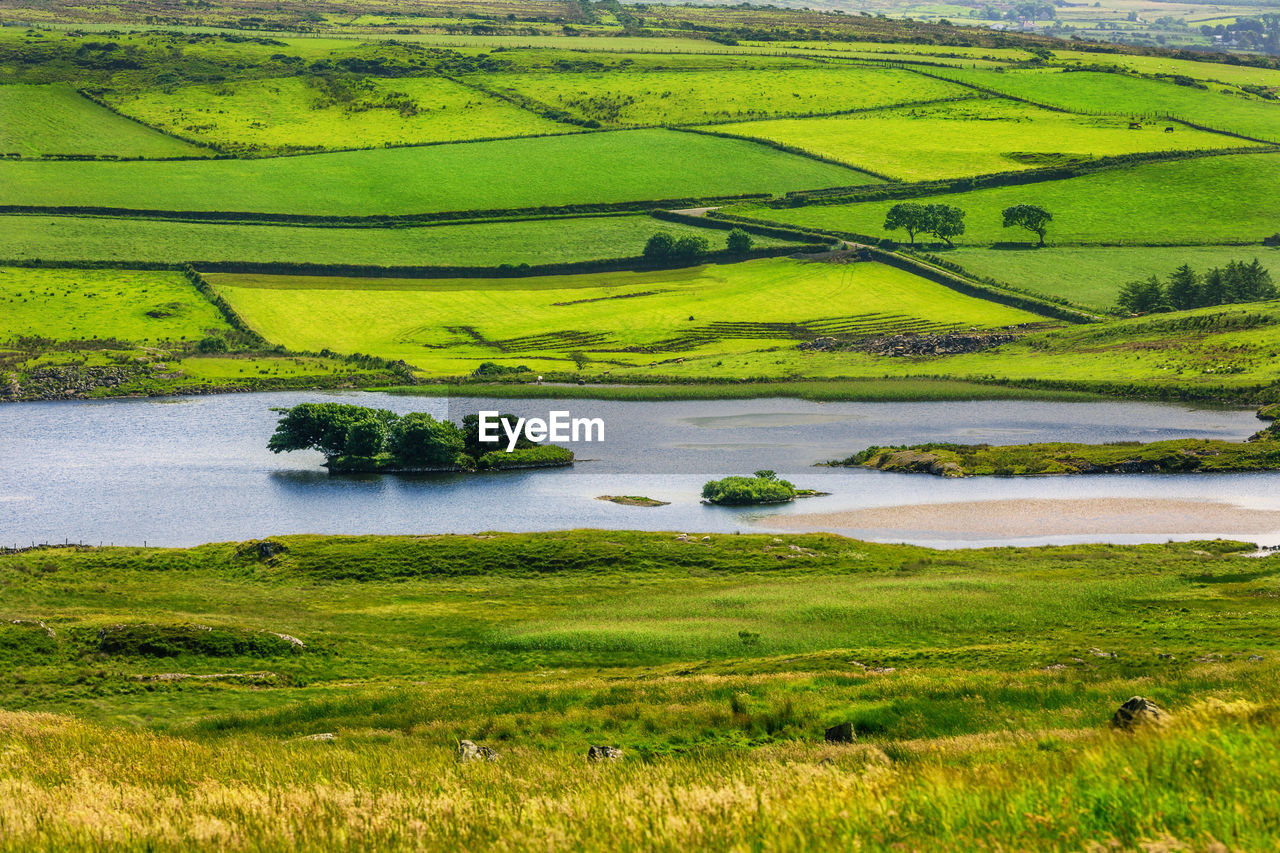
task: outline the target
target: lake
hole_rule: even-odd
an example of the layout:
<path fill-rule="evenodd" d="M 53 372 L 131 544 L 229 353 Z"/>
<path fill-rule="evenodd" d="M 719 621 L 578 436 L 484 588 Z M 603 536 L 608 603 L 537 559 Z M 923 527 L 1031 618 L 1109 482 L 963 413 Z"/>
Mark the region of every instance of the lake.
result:
<path fill-rule="evenodd" d="M 297 533 L 470 533 L 490 530 L 527 531 L 588 527 L 722 533 L 824 528 L 883 541 L 907 541 L 941 547 L 1093 541 L 1136 542 L 1235 534 L 1268 545 L 1280 540 L 1280 483 L 1277 473 L 953 479 L 812 466 L 875 444 L 1154 440 L 1190 437 L 1244 439 L 1262 426 L 1251 411 L 1130 402 L 1051 402 L 817 403 L 786 399 L 656 402 L 443 399 L 363 393 L 293 392 L 156 399 L 5 404 L 0 410 L 0 546 L 60 541 L 178 546 Z M 574 468 L 470 475 L 398 476 L 329 476 L 316 452 L 273 455 L 264 448 L 280 407 L 324 399 L 453 417 L 484 408 L 543 418 L 552 408 L 606 421 L 605 442 L 571 445 L 581 461 Z M 779 508 L 721 508 L 698 503 L 705 480 L 769 467 L 798 485 L 832 493 Z M 644 495 L 672 503 L 656 508 L 626 507 L 595 499 L 602 494 Z"/>

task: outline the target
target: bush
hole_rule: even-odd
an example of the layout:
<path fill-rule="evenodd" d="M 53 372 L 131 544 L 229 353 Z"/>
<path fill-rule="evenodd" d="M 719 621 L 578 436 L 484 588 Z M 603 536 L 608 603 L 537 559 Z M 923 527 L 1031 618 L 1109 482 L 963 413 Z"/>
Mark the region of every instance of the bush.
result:
<path fill-rule="evenodd" d="M 678 239 L 675 243 L 673 253 L 675 257 L 684 258 L 695 258 L 707 254 L 710 250 L 710 245 L 707 239 L 699 235 L 688 235 Z"/>
<path fill-rule="evenodd" d="M 663 259 L 672 257 L 676 251 L 677 240 L 668 232 L 662 230 L 652 235 L 647 241 L 643 253 L 643 257 L 651 259 Z"/>
<path fill-rule="evenodd" d="M 452 467 L 457 457 L 465 451 L 463 434 L 456 425 L 447 420 L 439 421 L 427 413 L 415 412 L 401 417 L 395 422 L 388 440 L 388 449 L 398 462 L 407 467 Z"/>
<path fill-rule="evenodd" d="M 568 465 L 574 461 L 574 455 L 572 451 L 556 445 L 533 445 L 533 446 L 508 452 L 504 450 L 492 451 L 478 458 L 475 467 L 480 470 L 496 470 L 517 468 Z"/>
<path fill-rule="evenodd" d="M 729 232 L 726 242 L 727 250 L 734 254 L 742 254 L 750 251 L 753 242 L 751 236 L 744 230 L 740 228 L 734 228 Z"/>
<path fill-rule="evenodd" d="M 196 345 L 196 351 L 203 354 L 222 353 L 228 352 L 229 348 L 228 344 L 225 338 L 220 336 L 207 336 L 199 341 Z"/>
<path fill-rule="evenodd" d="M 796 498 L 796 490 L 792 483 L 778 478 L 773 471 L 757 471 L 753 477 L 737 476 L 709 481 L 703 487 L 702 498 L 711 503 L 723 505 L 748 505 L 787 502 Z"/>
<path fill-rule="evenodd" d="M 240 628 L 220 628 L 192 625 L 122 624 L 102 628 L 98 634 L 98 651 L 106 654 L 149 657 L 172 657 L 183 654 L 189 654 L 213 657 L 269 657 L 301 653 L 303 646 L 277 634 Z"/>

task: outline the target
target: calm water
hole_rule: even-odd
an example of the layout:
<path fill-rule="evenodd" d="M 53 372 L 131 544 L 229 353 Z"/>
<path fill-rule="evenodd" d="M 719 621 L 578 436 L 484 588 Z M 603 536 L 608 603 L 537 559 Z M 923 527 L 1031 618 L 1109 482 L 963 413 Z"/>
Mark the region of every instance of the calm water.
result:
<path fill-rule="evenodd" d="M 542 530 L 593 527 L 724 532 L 767 528 L 766 512 L 700 506 L 698 494 L 705 479 L 771 468 L 802 486 L 833 493 L 772 512 L 819 512 L 871 506 L 1026 497 L 1152 497 L 1223 501 L 1247 507 L 1280 509 L 1280 476 L 1269 474 L 944 480 L 857 470 L 813 468 L 812 463 L 847 455 L 868 445 L 939 441 L 1013 443 L 1053 440 L 1100 442 L 1190 437 L 1245 438 L 1261 426 L 1252 413 L 1139 403 L 954 402 L 936 403 L 814 403 L 782 399 L 706 402 L 494 401 L 302 392 L 145 400 L 0 405 L 0 545 L 69 540 L 90 543 L 185 545 L 293 533 L 410 533 Z M 582 461 L 571 469 L 477 475 L 329 477 L 316 453 L 272 454 L 263 449 L 277 417 L 271 407 L 334 399 L 406 412 L 420 409 L 441 416 L 492 408 L 535 417 L 557 408 L 606 420 L 605 443 L 572 445 Z M 595 500 L 601 494 L 640 494 L 672 502 L 660 508 L 630 508 Z M 1106 539 L 1113 541 L 1164 541 L 1169 535 L 1023 538 L 1019 543 Z M 985 544 L 982 540 L 919 539 L 924 544 L 947 546 Z M 1280 542 L 1280 529 L 1275 536 L 1248 536 L 1252 541 Z"/>

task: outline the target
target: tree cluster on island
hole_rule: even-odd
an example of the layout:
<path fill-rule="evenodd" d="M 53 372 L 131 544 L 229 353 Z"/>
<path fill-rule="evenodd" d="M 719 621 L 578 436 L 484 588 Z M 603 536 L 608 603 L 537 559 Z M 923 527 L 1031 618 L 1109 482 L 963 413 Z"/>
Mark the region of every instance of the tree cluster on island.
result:
<path fill-rule="evenodd" d="M 461 426 L 420 411 L 399 415 L 388 410 L 336 403 L 305 403 L 279 410 L 282 414 L 267 447 L 274 453 L 313 449 L 324 454 L 330 471 L 375 471 L 379 470 L 466 471 L 568 464 L 574 460 L 572 452 L 556 445 L 535 443 L 520 433 L 512 451 L 506 451 L 503 444 L 481 441 L 479 415 L 464 416 Z M 497 418 L 514 428 L 517 416 L 504 414 Z"/>
<path fill-rule="evenodd" d="M 1277 289 L 1268 270 L 1256 258 L 1250 263 L 1231 261 L 1223 268 L 1214 267 L 1203 274 L 1198 273 L 1187 264 L 1180 266 L 1164 280 L 1154 274 L 1146 279 L 1125 283 L 1117 299 L 1119 310 L 1136 315 L 1269 300 L 1277 298 Z"/>
<path fill-rule="evenodd" d="M 944 204 L 924 204 L 913 202 L 904 202 L 893 205 L 887 212 L 883 227 L 887 231 L 906 230 L 910 244 L 914 246 L 917 234 L 927 234 L 943 241 L 950 247 L 954 247 L 953 238 L 964 234 L 966 212 L 961 208 Z M 1048 226 L 1053 218 L 1050 212 L 1036 205 L 1026 204 L 1016 204 L 1002 210 L 1002 228 L 1020 227 L 1038 236 L 1038 245 L 1043 247 Z"/>
<path fill-rule="evenodd" d="M 778 478 L 773 470 L 759 470 L 751 477 L 733 476 L 718 480 L 707 481 L 702 490 L 702 499 L 709 503 L 721 505 L 750 505 L 789 502 L 797 497 L 798 491 L 791 482 Z"/>

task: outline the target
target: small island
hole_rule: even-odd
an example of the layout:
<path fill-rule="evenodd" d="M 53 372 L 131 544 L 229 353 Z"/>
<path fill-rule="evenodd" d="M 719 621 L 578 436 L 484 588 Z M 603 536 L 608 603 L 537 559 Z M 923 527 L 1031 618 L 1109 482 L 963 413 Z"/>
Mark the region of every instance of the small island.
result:
<path fill-rule="evenodd" d="M 773 470 L 759 470 L 750 477 L 733 476 L 718 480 L 707 481 L 702 490 L 702 502 L 709 504 L 729 506 L 764 505 L 791 502 L 797 498 L 821 496 L 829 493 L 806 489 L 797 489 L 790 481 L 780 479 Z"/>
<path fill-rule="evenodd" d="M 276 453 L 312 449 L 325 454 L 324 466 L 333 474 L 364 473 L 420 473 L 465 472 L 562 467 L 574 464 L 573 452 L 557 445 L 534 443 L 521 434 L 510 451 L 496 443 L 480 441 L 480 415 L 467 415 L 460 426 L 447 419 L 438 420 L 427 413 L 415 412 L 400 416 L 391 411 L 338 403 L 306 403 L 280 410 L 281 416 L 267 448 Z M 498 419 L 514 425 L 515 415 L 498 415 Z"/>
<path fill-rule="evenodd" d="M 647 507 L 667 506 L 671 502 L 658 500 L 644 496 L 601 495 L 596 499 L 626 506 Z"/>
<path fill-rule="evenodd" d="M 1075 443 L 1048 443 L 997 446 L 989 445 L 931 444 L 891 447 L 874 446 L 832 464 L 908 473 L 926 473 L 945 477 L 1141 473 L 1242 472 L 1280 470 L 1280 432 L 1274 424 L 1246 442 L 1196 439 L 1171 440 L 1147 443 L 1123 442 L 1098 445 Z"/>

